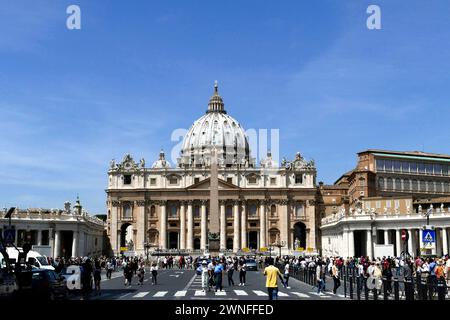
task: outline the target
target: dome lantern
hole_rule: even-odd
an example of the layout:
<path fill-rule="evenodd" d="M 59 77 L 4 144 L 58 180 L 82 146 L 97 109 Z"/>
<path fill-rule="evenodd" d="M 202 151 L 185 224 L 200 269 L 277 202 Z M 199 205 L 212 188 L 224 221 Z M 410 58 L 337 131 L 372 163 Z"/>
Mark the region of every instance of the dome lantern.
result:
<path fill-rule="evenodd" d="M 218 93 L 218 83 L 216 79 L 214 87 L 214 92 L 213 96 L 209 100 L 207 113 L 213 112 L 226 113 L 226 111 L 224 109 L 224 103 L 222 98 Z"/>

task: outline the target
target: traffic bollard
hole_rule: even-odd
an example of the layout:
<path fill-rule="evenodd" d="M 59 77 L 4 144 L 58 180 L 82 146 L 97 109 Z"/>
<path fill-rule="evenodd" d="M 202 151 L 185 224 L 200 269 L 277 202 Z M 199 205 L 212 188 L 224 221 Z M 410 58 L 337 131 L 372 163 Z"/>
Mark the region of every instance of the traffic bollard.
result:
<path fill-rule="evenodd" d="M 399 283 L 398 279 L 394 279 L 394 298 L 397 302 L 399 299 Z"/>

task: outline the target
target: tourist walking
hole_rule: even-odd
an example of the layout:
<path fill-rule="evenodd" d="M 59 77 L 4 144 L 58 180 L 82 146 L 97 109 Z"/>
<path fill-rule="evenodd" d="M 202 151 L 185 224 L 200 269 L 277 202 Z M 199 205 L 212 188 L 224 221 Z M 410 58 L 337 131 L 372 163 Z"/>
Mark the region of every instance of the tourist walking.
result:
<path fill-rule="evenodd" d="M 278 268 L 274 266 L 274 262 L 272 258 L 267 258 L 268 265 L 264 270 L 264 274 L 266 277 L 266 287 L 268 291 L 269 300 L 278 300 L 278 278 L 280 279 L 283 284 L 283 277 Z"/>
<path fill-rule="evenodd" d="M 152 277 L 152 285 L 156 285 L 157 283 L 157 281 L 158 267 L 156 263 L 153 263 L 150 269 L 150 270 Z"/>
<path fill-rule="evenodd" d="M 145 274 L 145 267 L 143 262 L 142 261 L 138 269 L 138 278 L 139 280 L 138 285 L 143 285 Z"/>
<path fill-rule="evenodd" d="M 334 261 L 332 268 L 331 267 L 333 281 L 334 283 L 333 293 L 336 294 L 337 290 L 340 286 L 341 285 L 339 277 L 339 271 L 337 265 L 337 261 Z"/>
<path fill-rule="evenodd" d="M 240 280 L 239 286 L 245 286 L 246 280 L 246 264 L 244 260 L 241 260 L 239 266 L 238 265 L 239 271 L 239 282 Z"/>

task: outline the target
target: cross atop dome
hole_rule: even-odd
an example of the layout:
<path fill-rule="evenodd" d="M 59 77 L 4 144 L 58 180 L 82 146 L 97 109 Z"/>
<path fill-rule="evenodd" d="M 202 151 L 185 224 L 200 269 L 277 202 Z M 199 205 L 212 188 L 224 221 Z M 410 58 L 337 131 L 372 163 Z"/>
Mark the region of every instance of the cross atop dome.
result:
<path fill-rule="evenodd" d="M 214 94 L 210 99 L 208 104 L 208 108 L 207 113 L 213 112 L 226 113 L 224 109 L 224 104 L 223 100 L 219 94 L 218 93 L 218 82 L 219 81 L 215 80 L 214 87 Z"/>

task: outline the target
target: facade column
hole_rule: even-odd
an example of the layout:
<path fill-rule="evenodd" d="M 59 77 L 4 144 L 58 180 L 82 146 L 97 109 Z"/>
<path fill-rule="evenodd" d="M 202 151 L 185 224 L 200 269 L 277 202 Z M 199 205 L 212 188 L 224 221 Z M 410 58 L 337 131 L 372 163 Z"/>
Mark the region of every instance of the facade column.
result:
<path fill-rule="evenodd" d="M 389 230 L 384 230 L 384 244 L 387 245 L 389 244 Z"/>
<path fill-rule="evenodd" d="M 61 255 L 60 254 L 61 249 L 60 248 L 61 234 L 59 230 L 55 231 L 54 248 L 54 258 L 56 258 Z"/>
<path fill-rule="evenodd" d="M 354 232 L 353 230 L 349 230 L 348 233 L 348 256 L 350 257 L 354 257 L 355 253 L 354 248 Z"/>
<path fill-rule="evenodd" d="M 265 211 L 266 205 L 265 201 L 261 201 L 260 208 L 260 248 L 265 247 L 267 246 L 266 241 L 266 213 Z"/>
<path fill-rule="evenodd" d="M 42 245 L 42 230 L 37 230 L 37 244 L 38 246 Z"/>
<path fill-rule="evenodd" d="M 371 259 L 373 258 L 373 254 L 372 247 L 373 249 L 372 236 L 372 232 L 371 230 L 367 230 L 366 233 L 366 250 L 367 256 Z"/>
<path fill-rule="evenodd" d="M 222 200 L 220 202 L 220 250 L 225 250 L 226 248 L 226 213 L 225 202 L 226 201 Z"/>
<path fill-rule="evenodd" d="M 317 249 L 316 242 L 317 244 L 316 237 L 316 226 L 315 205 L 315 200 L 307 200 L 307 202 L 306 213 L 309 220 L 310 231 L 309 232 L 309 247 L 314 249 L 313 250 Z"/>
<path fill-rule="evenodd" d="M 167 216 L 166 207 L 167 201 L 161 201 L 160 203 L 161 217 L 160 215 L 161 220 L 160 221 L 161 225 L 160 232 L 160 245 L 161 249 L 167 249 Z"/>
<path fill-rule="evenodd" d="M 78 250 L 78 246 L 79 232 L 77 231 L 73 231 L 72 251 L 72 256 L 74 257 L 78 257 L 79 255 Z"/>
<path fill-rule="evenodd" d="M 137 229 L 136 240 L 134 243 L 135 248 L 133 249 L 136 251 L 140 250 L 143 254 L 145 252 L 144 243 L 147 242 L 146 232 L 147 230 L 146 224 L 145 209 L 145 201 L 139 202 L 138 200 L 137 205 L 138 212 L 137 217 L 136 222 L 137 220 L 136 227 Z"/>
<path fill-rule="evenodd" d="M 340 242 L 338 245 L 338 255 L 339 255 L 345 258 L 349 257 L 349 231 L 348 231 L 344 229 L 342 235 L 343 240 L 341 244 Z"/>
<path fill-rule="evenodd" d="M 118 254 L 120 249 L 119 250 L 120 242 L 118 234 L 118 211 L 117 207 L 113 204 L 112 204 L 110 217 L 111 221 L 110 238 L 111 236 L 110 242 L 111 240 L 111 246 L 114 253 L 114 254 Z"/>
<path fill-rule="evenodd" d="M 402 253 L 401 244 L 401 234 L 400 229 L 397 229 L 396 232 L 396 256 L 399 257 L 400 257 L 401 251 Z"/>
<path fill-rule="evenodd" d="M 202 200 L 201 205 L 201 250 L 205 250 L 206 249 L 207 241 L 207 224 L 206 205 L 206 200 Z"/>
<path fill-rule="evenodd" d="M 441 229 L 442 237 L 442 256 L 448 254 L 448 241 L 447 234 L 447 230 L 445 227 Z"/>
<path fill-rule="evenodd" d="M 415 256 L 414 252 L 413 243 L 413 238 L 414 234 L 412 229 L 409 229 L 407 230 L 408 234 L 408 250 L 411 255 L 411 256 Z"/>
<path fill-rule="evenodd" d="M 188 250 L 192 250 L 194 249 L 193 242 L 194 238 L 193 229 L 193 214 L 192 201 L 188 201 L 187 218 L 187 248 Z"/>
<path fill-rule="evenodd" d="M 233 210 L 234 218 L 233 224 L 234 228 L 233 250 L 235 252 L 236 252 L 240 249 L 239 244 L 240 244 L 239 237 L 239 202 L 237 199 L 234 204 Z"/>
<path fill-rule="evenodd" d="M 289 223 L 288 204 L 289 204 L 288 200 L 283 200 L 281 201 L 280 210 L 280 240 L 284 242 L 286 248 L 289 248 Z"/>
<path fill-rule="evenodd" d="M 185 203 L 186 202 L 182 201 L 180 203 L 180 249 L 184 250 L 185 248 L 186 250 L 186 220 L 185 207 Z"/>
<path fill-rule="evenodd" d="M 243 201 L 241 211 L 241 222 L 240 220 L 241 226 L 241 248 L 246 248 L 248 247 L 247 240 L 247 226 L 246 207 L 246 201 Z"/>

